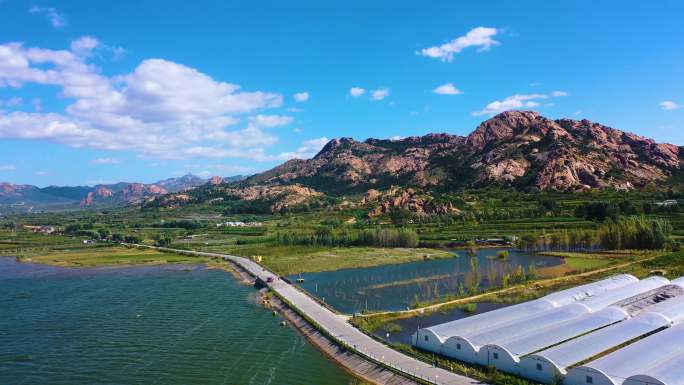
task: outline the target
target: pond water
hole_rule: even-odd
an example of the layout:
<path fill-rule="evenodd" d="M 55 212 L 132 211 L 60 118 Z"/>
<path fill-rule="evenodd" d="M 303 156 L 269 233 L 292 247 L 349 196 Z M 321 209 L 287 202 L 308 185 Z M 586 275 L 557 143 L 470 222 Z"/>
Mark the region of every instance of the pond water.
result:
<path fill-rule="evenodd" d="M 388 325 L 394 325 L 399 326 L 400 330 L 394 330 L 382 327 L 375 331 L 375 336 L 393 343 L 398 343 L 411 344 L 411 335 L 415 333 L 418 329 L 432 326 L 460 319 L 494 310 L 512 305 L 513 304 L 499 303 L 482 302 L 476 304 L 474 311 L 467 311 L 462 308 L 453 308 L 446 311 L 435 311 L 425 315 L 391 321 Z"/>
<path fill-rule="evenodd" d="M 0 258 L 0 384 L 229 384 L 233 385 L 264 384 L 292 385 L 309 384 L 347 385 L 353 379 L 312 347 L 292 328 L 279 326 L 280 319 L 255 303 L 255 289 L 238 283 L 229 273 L 200 266 L 173 265 L 120 268 L 72 269 L 19 263 L 9 258 Z"/>
<path fill-rule="evenodd" d="M 493 284 L 500 285 L 502 275 L 514 272 L 519 266 L 526 271 L 532 266 L 538 268 L 559 265 L 564 261 L 560 258 L 540 255 L 510 249 L 490 248 L 480 248 L 472 256 L 465 250 L 454 250 L 455 258 L 427 260 L 409 263 L 363 268 L 301 274 L 305 281 L 300 285 L 307 291 L 341 312 L 351 314 L 365 310 L 381 310 L 392 311 L 408 309 L 414 303 L 441 298 L 466 292 L 473 287 L 486 288 Z M 505 259 L 497 258 L 498 251 L 507 250 L 509 254 Z M 301 276 L 293 275 L 288 277 L 294 281 Z"/>

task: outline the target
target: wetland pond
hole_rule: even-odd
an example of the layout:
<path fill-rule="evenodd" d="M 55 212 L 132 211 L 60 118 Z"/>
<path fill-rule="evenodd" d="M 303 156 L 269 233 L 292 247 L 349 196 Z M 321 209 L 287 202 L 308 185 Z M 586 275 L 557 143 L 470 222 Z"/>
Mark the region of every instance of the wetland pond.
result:
<path fill-rule="evenodd" d="M 505 248 L 479 248 L 472 255 L 466 250 L 454 250 L 455 258 L 437 259 L 428 259 L 423 261 L 366 268 L 346 269 L 324 272 L 295 274 L 288 277 L 294 282 L 299 278 L 303 278 L 302 288 L 342 313 L 351 314 L 365 310 L 378 311 L 395 311 L 409 309 L 414 303 L 434 300 L 448 296 L 468 292 L 474 285 L 484 290 L 492 283 L 499 285 L 504 274 L 511 274 L 519 267 L 526 271 L 532 266 L 539 268 L 555 266 L 564 263 L 562 258 L 547 256 Z M 504 250 L 508 252 L 507 258 L 497 258 L 498 253 Z"/>

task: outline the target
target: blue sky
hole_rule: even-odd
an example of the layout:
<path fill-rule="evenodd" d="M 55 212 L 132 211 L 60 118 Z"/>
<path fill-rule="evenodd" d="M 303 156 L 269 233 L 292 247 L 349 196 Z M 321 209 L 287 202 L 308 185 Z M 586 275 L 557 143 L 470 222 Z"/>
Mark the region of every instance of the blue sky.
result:
<path fill-rule="evenodd" d="M 466 135 L 482 121 L 503 109 L 533 109 L 551 118 L 585 118 L 667 142 L 684 145 L 684 23 L 684 3 L 677 1 L 435 1 L 431 2 L 373 1 L 322 2 L 318 1 L 126 1 L 112 2 L 0 0 L 0 181 L 40 185 L 90 184 L 123 180 L 147 182 L 187 173 L 224 176 L 265 170 L 292 157 L 311 157 L 328 138 L 400 137 L 438 132 Z"/>

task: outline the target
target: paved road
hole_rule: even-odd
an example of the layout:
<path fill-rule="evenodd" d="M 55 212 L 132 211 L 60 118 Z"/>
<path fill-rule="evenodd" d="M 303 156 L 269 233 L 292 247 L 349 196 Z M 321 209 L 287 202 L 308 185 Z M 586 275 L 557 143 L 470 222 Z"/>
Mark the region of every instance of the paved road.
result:
<path fill-rule="evenodd" d="M 185 253 L 201 256 L 222 258 L 237 264 L 250 273 L 265 282 L 271 277 L 274 281 L 266 284 L 273 290 L 324 329 L 326 333 L 334 337 L 338 342 L 351 348 L 375 361 L 380 362 L 402 372 L 438 385 L 455 385 L 482 384 L 482 382 L 438 368 L 401 353 L 366 335 L 347 322 L 346 317 L 335 313 L 318 303 L 305 293 L 279 279 L 276 275 L 250 259 L 231 255 L 172 249 L 158 248 L 164 250 Z M 151 246 L 142 246 L 144 247 L 155 248 Z"/>

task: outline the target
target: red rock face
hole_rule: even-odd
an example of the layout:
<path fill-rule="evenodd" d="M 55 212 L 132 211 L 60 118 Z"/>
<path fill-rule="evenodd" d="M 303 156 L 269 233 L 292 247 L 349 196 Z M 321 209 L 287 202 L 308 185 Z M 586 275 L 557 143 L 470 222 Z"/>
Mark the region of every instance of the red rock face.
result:
<path fill-rule="evenodd" d="M 372 139 L 361 142 L 348 138 L 333 139 L 311 160 L 293 160 L 266 172 L 247 179 L 248 185 L 301 183 L 325 192 L 342 193 L 372 189 L 386 190 L 392 185 L 412 186 L 430 188 L 445 184 L 478 186 L 495 182 L 527 189 L 558 190 L 577 190 L 593 188 L 630 189 L 663 179 L 680 167 L 680 147 L 669 144 L 659 144 L 649 139 L 585 120 L 578 121 L 569 119 L 551 120 L 531 111 L 509 111 L 498 115 L 482 123 L 478 128 L 465 138 L 446 134 L 433 134 L 420 137 L 411 137 L 396 141 Z"/>
<path fill-rule="evenodd" d="M 162 187 L 153 184 L 149 185 L 138 183 L 132 183 L 127 185 L 121 190 L 116 192 L 104 187 L 99 187 L 93 191 L 89 192 L 87 196 L 81 201 L 81 206 L 90 206 L 99 203 L 110 203 L 114 204 L 123 203 L 130 204 L 140 202 L 150 197 L 168 194 L 168 191 Z"/>
<path fill-rule="evenodd" d="M 12 184 L 5 182 L 0 182 L 0 197 L 4 197 L 19 196 L 27 190 L 36 188 L 34 186 L 24 185 L 18 185 Z"/>
<path fill-rule="evenodd" d="M 219 176 L 212 176 L 209 181 L 208 183 L 212 185 L 217 185 L 223 183 L 223 178 Z"/>

